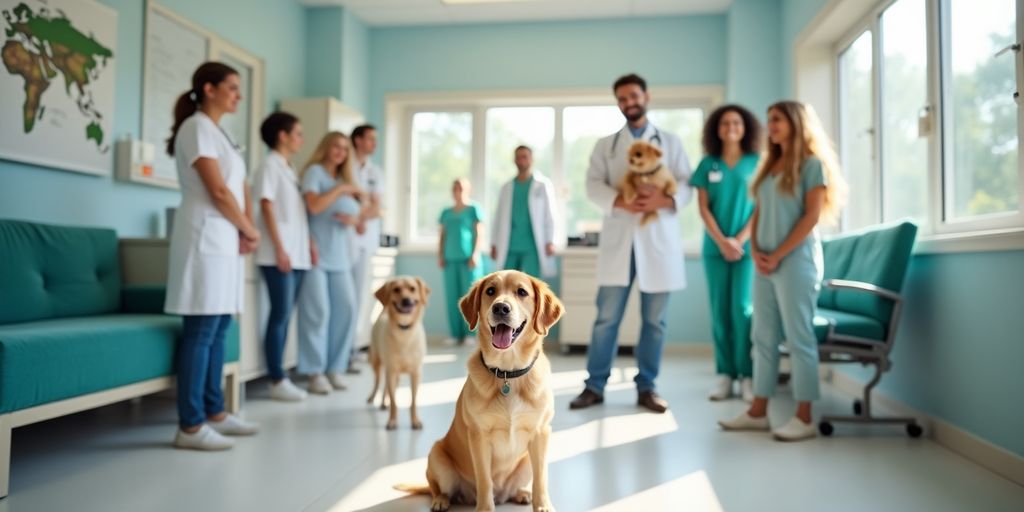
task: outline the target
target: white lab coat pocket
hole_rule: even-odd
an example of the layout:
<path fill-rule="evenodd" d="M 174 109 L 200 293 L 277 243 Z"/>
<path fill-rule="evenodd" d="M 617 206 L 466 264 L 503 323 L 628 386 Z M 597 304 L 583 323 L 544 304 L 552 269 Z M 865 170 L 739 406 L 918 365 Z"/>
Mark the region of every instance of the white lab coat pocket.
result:
<path fill-rule="evenodd" d="M 204 220 L 200 235 L 199 251 L 201 254 L 226 256 L 239 254 L 239 236 L 237 228 L 226 219 L 218 216 L 206 216 Z"/>

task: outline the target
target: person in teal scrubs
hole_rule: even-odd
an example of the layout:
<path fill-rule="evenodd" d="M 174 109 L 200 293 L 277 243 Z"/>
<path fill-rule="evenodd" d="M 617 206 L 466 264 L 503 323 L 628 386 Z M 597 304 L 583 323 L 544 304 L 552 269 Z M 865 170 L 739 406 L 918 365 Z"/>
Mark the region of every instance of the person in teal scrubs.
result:
<path fill-rule="evenodd" d="M 480 246 L 482 227 L 482 215 L 478 206 L 469 202 L 470 186 L 468 180 L 458 179 L 453 182 L 452 193 L 456 205 L 444 210 L 440 217 L 439 265 L 444 271 L 448 318 L 452 339 L 451 344 L 463 344 L 466 338 L 473 334 L 464 319 L 459 306 L 459 301 L 469 290 L 473 282 L 482 277 L 482 267 L 480 259 Z"/>
<path fill-rule="evenodd" d="M 521 145 L 515 149 L 516 177 L 501 187 L 493 220 L 491 256 L 497 269 L 518 270 L 538 278 L 550 278 L 555 276 L 554 213 L 554 189 L 549 179 L 533 170 L 532 149 Z"/>
<path fill-rule="evenodd" d="M 733 396 L 733 382 L 739 379 L 742 397 L 747 401 L 753 400 L 750 325 L 753 266 L 749 244 L 754 201 L 748 189 L 759 161 L 761 125 L 749 110 L 737 105 L 725 105 L 715 110 L 709 117 L 703 131 L 703 146 L 706 154 L 689 181 L 698 191 L 699 211 L 706 227 L 703 245 L 703 261 L 709 292 L 716 365 L 717 381 L 709 396 L 710 400 L 724 400 Z"/>
<path fill-rule="evenodd" d="M 752 323 L 752 339 L 754 347 L 754 399 L 749 409 L 736 418 L 718 422 L 725 430 L 770 430 L 766 409 L 778 379 L 779 345 L 786 341 L 790 356 L 793 394 L 797 404 L 796 414 L 784 425 L 773 430 L 774 438 L 785 441 L 796 441 L 815 437 L 818 431 L 812 421 L 811 405 L 820 395 L 818 376 L 818 344 L 813 328 L 813 320 L 823 272 L 822 248 L 817 228 L 820 221 L 835 221 L 846 189 L 832 146 L 812 108 L 798 102 L 784 101 L 771 106 L 768 111 L 769 146 L 763 166 L 759 169 L 752 188 L 756 197 L 751 251 L 757 272 L 754 283 L 754 309 Z"/>

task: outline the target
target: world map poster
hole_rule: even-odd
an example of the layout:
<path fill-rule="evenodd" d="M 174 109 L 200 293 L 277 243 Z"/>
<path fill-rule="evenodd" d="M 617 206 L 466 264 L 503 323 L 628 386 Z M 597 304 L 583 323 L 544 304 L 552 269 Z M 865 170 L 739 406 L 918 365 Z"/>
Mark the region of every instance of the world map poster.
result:
<path fill-rule="evenodd" d="M 112 171 L 113 124 L 117 22 L 117 11 L 91 0 L 0 0 L 0 55 L 3 65 L 0 71 L 0 157 L 60 169 L 107 175 Z"/>

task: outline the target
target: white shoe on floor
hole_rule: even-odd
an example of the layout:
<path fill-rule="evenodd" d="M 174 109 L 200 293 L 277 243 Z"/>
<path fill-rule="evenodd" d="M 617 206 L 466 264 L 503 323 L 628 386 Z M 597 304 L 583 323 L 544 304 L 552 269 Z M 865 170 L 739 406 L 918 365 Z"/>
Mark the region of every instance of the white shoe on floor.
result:
<path fill-rule="evenodd" d="M 720 420 L 718 422 L 722 429 L 728 431 L 768 431 L 770 427 L 767 415 L 757 418 L 751 416 L 745 411 L 738 416 L 732 419 Z"/>
<path fill-rule="evenodd" d="M 709 394 L 709 399 L 712 401 L 719 401 L 729 399 L 732 395 L 733 382 L 732 378 L 726 375 L 718 375 L 715 386 L 712 389 Z"/>
<path fill-rule="evenodd" d="M 259 428 L 258 424 L 247 421 L 237 416 L 228 413 L 223 420 L 219 421 L 208 420 L 207 423 L 210 427 L 221 435 L 236 436 L 245 436 L 257 434 Z"/>
<path fill-rule="evenodd" d="M 755 396 L 753 391 L 751 378 L 743 378 L 740 383 L 741 395 L 742 399 L 748 403 L 753 401 Z"/>
<path fill-rule="evenodd" d="M 798 441 L 813 438 L 817 436 L 817 429 L 813 421 L 808 424 L 797 418 L 793 417 L 783 426 L 772 431 L 774 438 L 780 441 Z"/>
<path fill-rule="evenodd" d="M 307 396 L 307 392 L 294 385 L 289 379 L 285 378 L 279 382 L 271 385 L 270 394 L 270 398 L 274 400 L 290 402 L 295 402 L 304 400 Z"/>
<path fill-rule="evenodd" d="M 341 373 L 332 372 L 327 374 L 327 378 L 331 387 L 335 390 L 343 390 L 348 389 L 342 379 Z"/>
<path fill-rule="evenodd" d="M 331 392 L 332 388 L 331 384 L 325 376 L 321 374 L 309 376 L 308 385 L 308 389 L 309 393 L 323 395 L 327 395 Z"/>
<path fill-rule="evenodd" d="M 187 433 L 179 429 L 176 434 L 173 445 L 177 448 L 184 449 L 190 449 L 204 451 L 215 451 L 231 449 L 234 445 L 234 440 L 233 440 L 222 435 L 208 425 L 205 424 L 200 426 L 199 430 L 193 433 Z"/>

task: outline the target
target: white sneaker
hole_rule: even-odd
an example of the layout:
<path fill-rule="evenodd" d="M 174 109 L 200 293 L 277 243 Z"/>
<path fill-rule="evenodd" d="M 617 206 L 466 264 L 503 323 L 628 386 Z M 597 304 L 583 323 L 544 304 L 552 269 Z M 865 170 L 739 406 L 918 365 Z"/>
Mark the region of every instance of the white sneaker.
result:
<path fill-rule="evenodd" d="M 238 436 L 244 436 L 253 435 L 257 433 L 259 429 L 258 424 L 246 421 L 232 414 L 227 414 L 223 420 L 219 421 L 214 421 L 208 420 L 207 423 L 212 429 L 223 435 Z"/>
<path fill-rule="evenodd" d="M 308 389 L 309 393 L 322 395 L 326 395 L 330 393 L 332 389 L 331 385 L 325 376 L 321 374 L 311 375 L 308 381 Z"/>
<path fill-rule="evenodd" d="M 732 378 L 726 375 L 719 375 L 715 385 L 709 393 L 709 399 L 712 401 L 719 401 L 729 399 L 732 395 L 733 382 Z"/>
<path fill-rule="evenodd" d="M 193 433 L 187 433 L 179 429 L 176 434 L 173 445 L 177 448 L 198 450 L 203 451 L 215 451 L 231 449 L 234 445 L 235 441 L 222 435 L 208 425 L 205 424 L 200 426 L 199 430 Z"/>
<path fill-rule="evenodd" d="M 751 378 L 743 378 L 740 384 L 741 392 L 741 396 L 744 401 L 748 402 L 752 402 L 755 396 L 753 391 Z"/>
<path fill-rule="evenodd" d="M 327 379 L 331 387 L 335 390 L 344 390 L 348 388 L 343 381 L 340 373 L 331 372 L 327 374 Z"/>
<path fill-rule="evenodd" d="M 817 436 L 817 428 L 813 422 L 808 424 L 797 418 L 794 417 L 782 427 L 772 431 L 774 438 L 781 441 L 798 441 L 813 438 Z"/>
<path fill-rule="evenodd" d="M 757 418 L 751 416 L 745 411 L 738 416 L 732 419 L 717 421 L 724 431 L 768 431 L 770 428 L 767 415 Z"/>
<path fill-rule="evenodd" d="M 289 379 L 286 378 L 281 381 L 271 386 L 270 393 L 270 398 L 274 400 L 290 402 L 295 402 L 304 400 L 307 396 L 307 392 L 294 385 Z"/>

